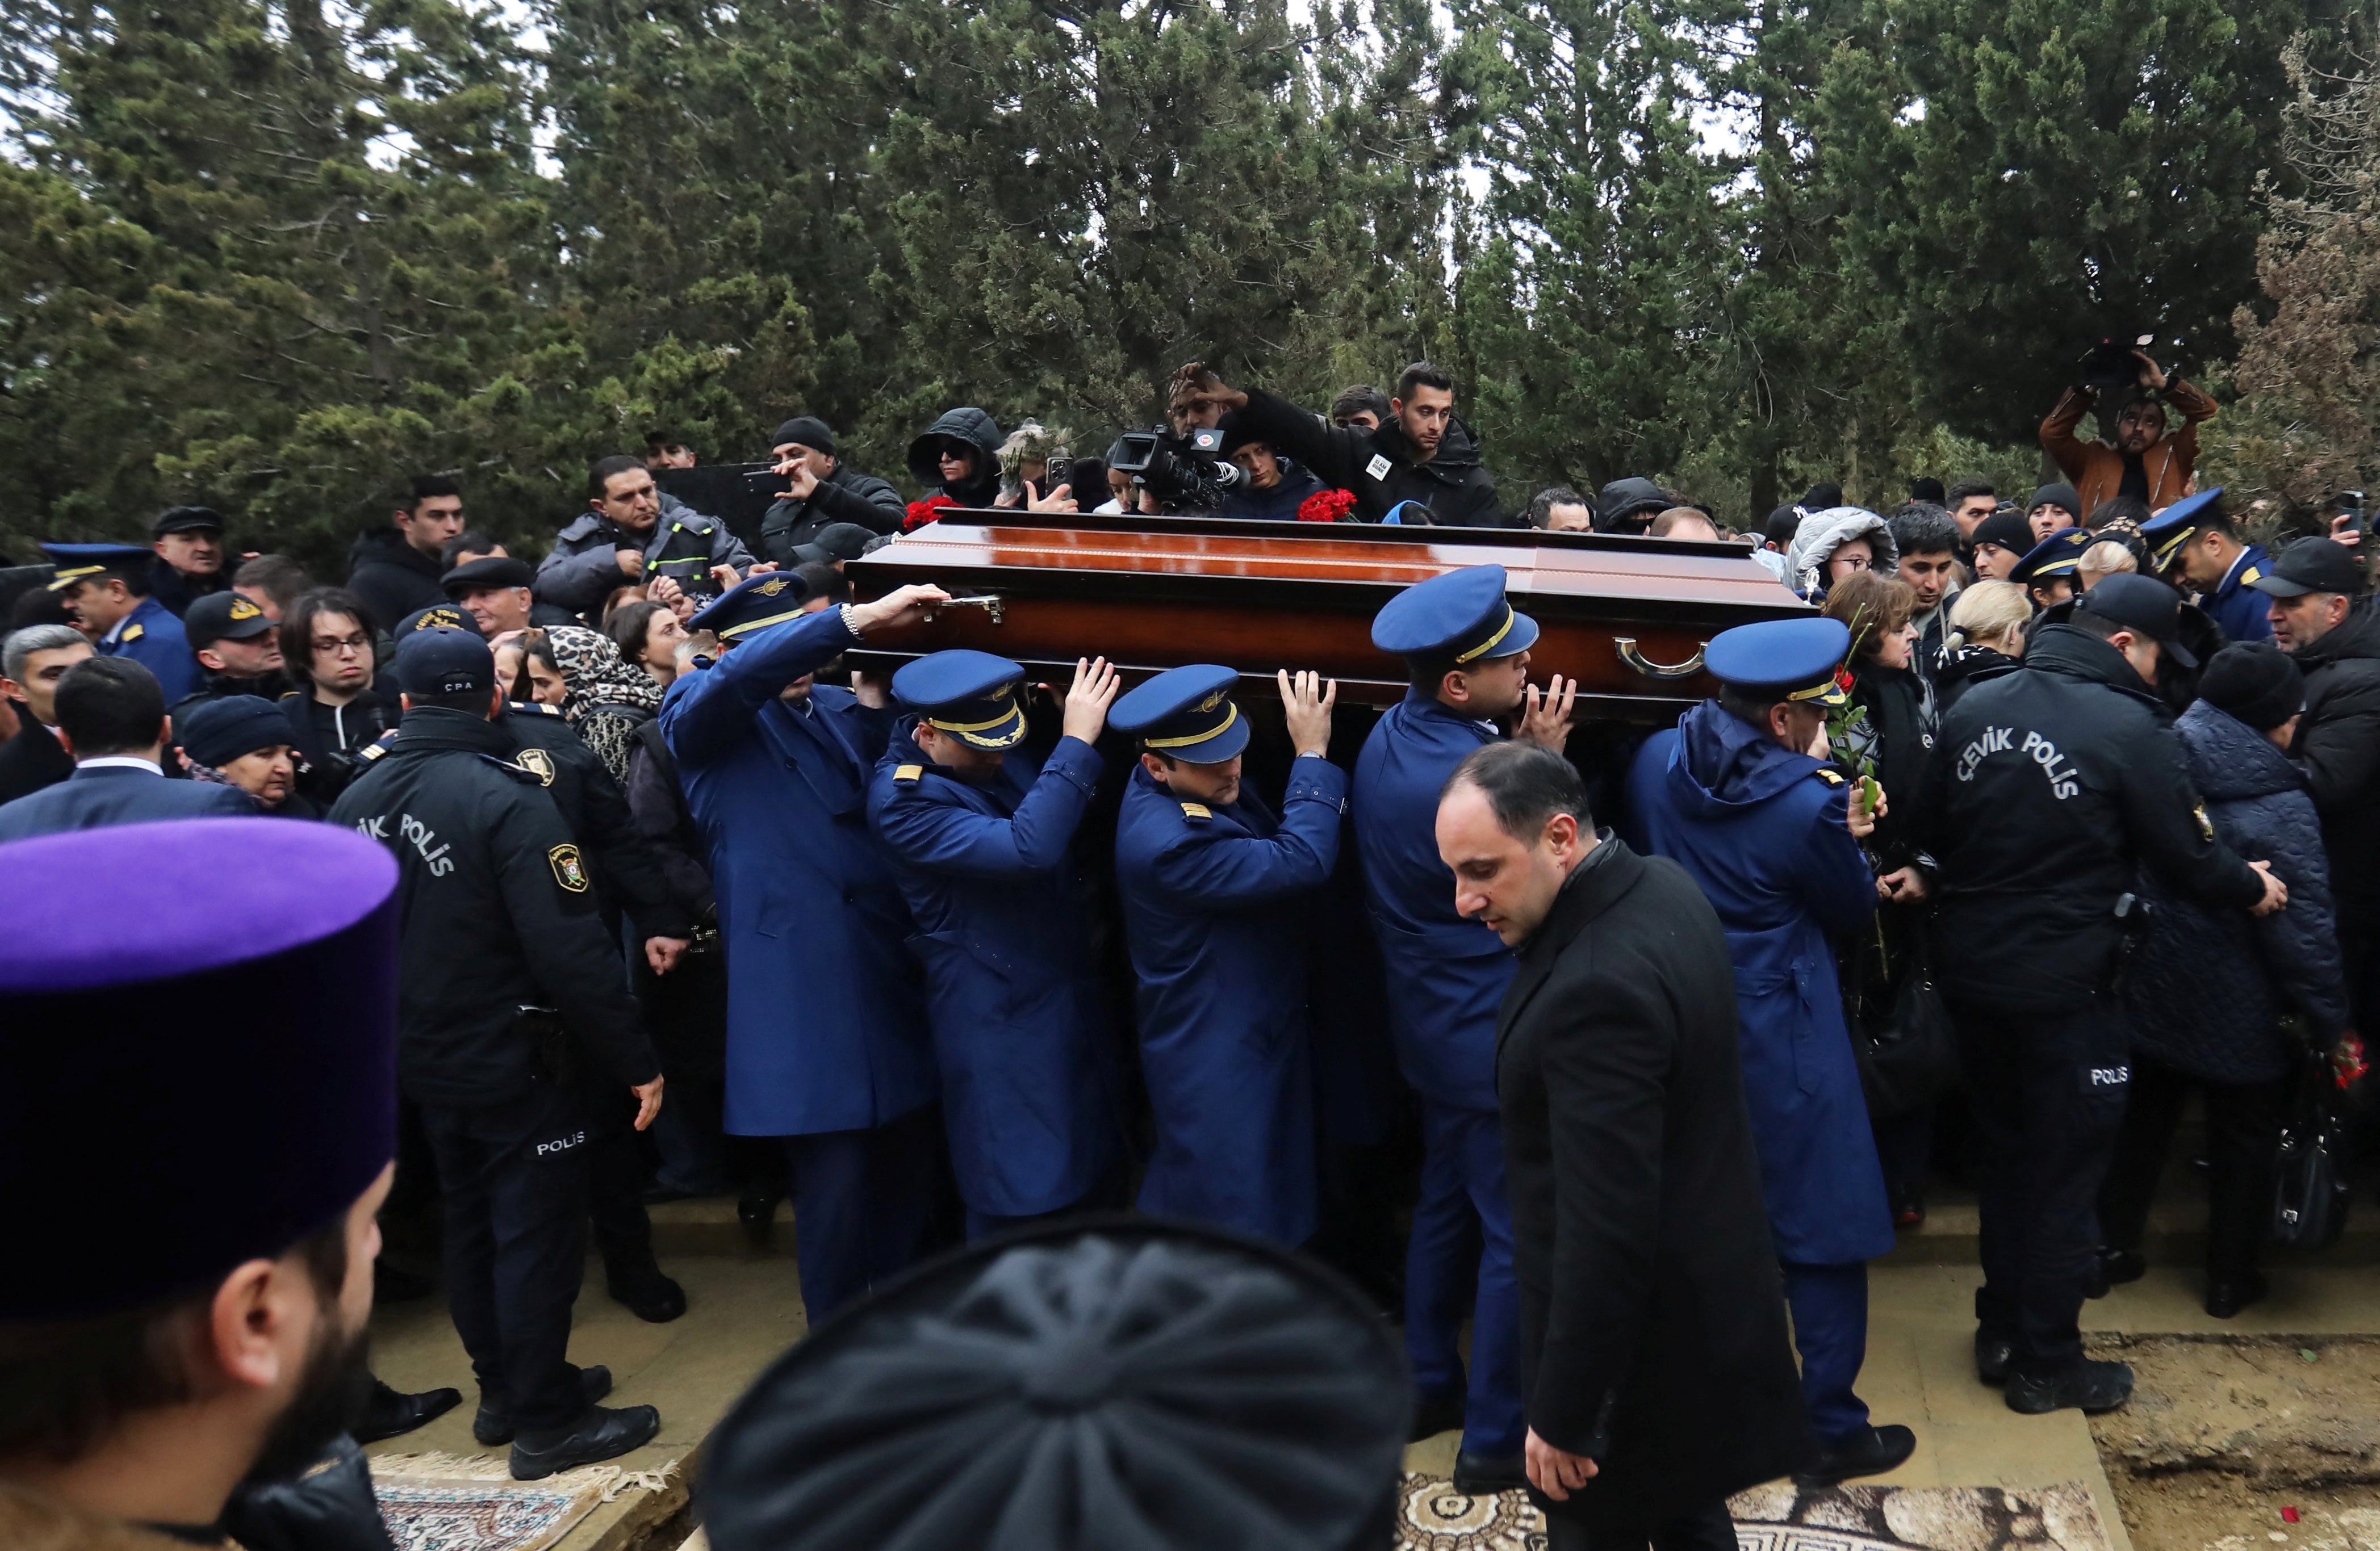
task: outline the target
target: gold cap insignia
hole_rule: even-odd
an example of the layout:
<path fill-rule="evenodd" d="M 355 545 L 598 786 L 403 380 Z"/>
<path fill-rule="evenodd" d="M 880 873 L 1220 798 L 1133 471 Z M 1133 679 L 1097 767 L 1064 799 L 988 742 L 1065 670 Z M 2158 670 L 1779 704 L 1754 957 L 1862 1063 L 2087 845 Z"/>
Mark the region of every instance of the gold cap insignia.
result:
<path fill-rule="evenodd" d="M 1211 712 L 1221 705 L 1229 691 L 1220 690 L 1198 703 L 1194 709 L 1199 712 Z"/>
<path fill-rule="evenodd" d="M 760 596 L 772 598 L 784 590 L 789 584 L 788 580 L 779 579 L 772 579 L 752 589 L 752 591 Z"/>
<path fill-rule="evenodd" d="M 574 844 L 564 844 L 552 849 L 549 854 L 550 862 L 558 884 L 565 891 L 576 894 L 589 891 L 589 885 L 578 848 Z"/>
<path fill-rule="evenodd" d="M 440 606 L 421 614 L 416 629 L 438 628 L 465 629 L 461 613 L 455 609 Z"/>
<path fill-rule="evenodd" d="M 262 616 L 262 611 L 256 604 L 243 597 L 236 594 L 227 611 L 231 621 L 242 622 Z"/>

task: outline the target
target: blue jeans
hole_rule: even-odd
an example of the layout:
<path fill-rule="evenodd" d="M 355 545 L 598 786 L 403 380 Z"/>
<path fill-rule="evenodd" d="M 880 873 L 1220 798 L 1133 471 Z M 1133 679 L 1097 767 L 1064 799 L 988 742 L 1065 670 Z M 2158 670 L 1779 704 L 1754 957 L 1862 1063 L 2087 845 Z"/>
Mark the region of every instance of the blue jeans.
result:
<path fill-rule="evenodd" d="M 1466 1376 L 1457 1340 L 1467 1303 L 1474 1320 L 1463 1446 L 1464 1452 L 1500 1457 L 1522 1453 L 1524 1433 L 1519 1377 L 1518 1296 L 1500 1126 L 1495 1113 L 1458 1109 L 1423 1098 L 1425 1157 L 1408 1253 L 1405 1311 L 1405 1343 L 1416 1392 L 1427 1398 L 1465 1392 Z"/>

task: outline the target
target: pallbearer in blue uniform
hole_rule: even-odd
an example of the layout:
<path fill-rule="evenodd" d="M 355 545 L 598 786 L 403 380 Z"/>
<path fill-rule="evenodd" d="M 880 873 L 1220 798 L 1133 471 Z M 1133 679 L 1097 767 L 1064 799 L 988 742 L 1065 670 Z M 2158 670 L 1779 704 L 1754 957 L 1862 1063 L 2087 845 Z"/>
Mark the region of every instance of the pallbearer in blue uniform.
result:
<path fill-rule="evenodd" d="M 1841 1002 L 1829 936 L 1868 927 L 1877 897 L 1875 877 L 1858 844 L 1875 819 L 1844 775 L 1826 762 L 1825 711 L 1845 698 L 1835 676 L 1850 647 L 1850 631 L 1836 620 L 1801 617 L 1722 631 L 1707 645 L 1705 661 L 1724 690 L 1645 743 L 1629 772 L 1628 798 L 1640 848 L 1680 862 L 1703 888 L 1725 927 L 1734 968 L 1744 1079 L 1768 1212 L 1802 1359 L 1804 1402 L 1824 1453 L 1807 1480 L 1828 1483 L 1897 1468 L 1915 1447 L 1908 1427 L 1874 1425 L 1853 1387 L 1864 1358 L 1867 1299 L 1865 1263 L 1893 1247 L 1894 1230 Z"/>
<path fill-rule="evenodd" d="M 1522 1485 L 1524 1428 L 1518 1374 L 1518 1303 L 1494 1080 L 1495 1026 L 1515 961 L 1490 929 L 1456 913 L 1454 878 L 1437 853 L 1435 826 L 1440 789 L 1466 755 L 1504 734 L 1501 720 L 1518 717 L 1513 735 L 1560 752 L 1567 739 L 1575 689 L 1557 676 L 1543 696 L 1525 680 L 1536 624 L 1506 602 L 1504 567 L 1491 564 L 1448 573 L 1400 592 L 1374 620 L 1373 644 L 1407 660 L 1411 689 L 1373 728 L 1358 758 L 1352 803 L 1370 919 L 1385 960 L 1390 1036 L 1403 1076 L 1421 1097 L 1426 1158 L 1408 1252 L 1404 1334 L 1419 1400 L 1415 1436 L 1462 1425 L 1454 1484 L 1475 1493 Z M 1468 1381 L 1457 1341 L 1466 1304 L 1474 1319 Z"/>
<path fill-rule="evenodd" d="M 1163 673 L 1116 701 L 1109 723 L 1143 749 L 1122 805 L 1115 845 L 1116 873 L 1135 976 L 1142 1071 L 1153 1112 L 1157 1144 L 1136 1203 L 1140 1210 L 1232 1229 L 1293 1248 L 1312 1236 L 1317 1221 L 1316 1142 L 1302 909 L 1327 884 L 1335 864 L 1348 778 L 1326 757 L 1336 691 L 1312 673 L 1278 676 L 1295 757 L 1279 816 L 1241 778 L 1251 725 L 1230 695 L 1240 675 L 1229 667 L 1196 664 Z"/>
<path fill-rule="evenodd" d="M 98 656 L 123 656 L 141 663 L 159 680 L 168 708 L 199 687 L 201 672 L 189 648 L 181 620 L 151 594 L 151 551 L 138 546 L 99 543 L 46 543 L 39 546 L 58 568 L 48 588 L 57 592 L 80 628 L 92 636 Z"/>
<path fill-rule="evenodd" d="M 2150 547 L 2150 573 L 2196 595 L 2196 601 L 2219 625 L 2227 642 L 2252 641 L 2271 638 L 2266 598 L 2251 585 L 2271 571 L 2268 552 L 2260 545 L 2241 543 L 2221 503 L 2221 486 L 2181 499 L 2141 527 L 2141 537 Z"/>
<path fill-rule="evenodd" d="M 1071 842 L 1103 769 L 1094 746 L 1120 684 L 1105 660 L 1080 662 L 1064 707 L 1063 735 L 1043 762 L 1025 751 L 1020 664 L 981 652 L 953 649 L 908 663 L 893 675 L 892 693 L 905 709 L 868 787 L 868 818 L 888 847 L 918 932 L 910 944 L 926 963 L 929 1010 L 952 1161 L 972 1238 L 1084 1205 L 1111 1186 L 1120 1155 L 1109 1038 L 1076 891 Z"/>
<path fill-rule="evenodd" d="M 721 638 L 718 660 L 677 679 L 661 711 L 662 733 L 678 765 L 689 808 L 708 837 L 729 983 L 724 1125 L 732 1134 L 783 1137 L 794 1190 L 800 1280 L 808 1318 L 819 1322 L 926 1251 L 941 1142 L 932 1107 L 938 1093 L 916 969 L 904 943 L 913 928 L 885 852 L 866 823 L 867 782 L 891 734 L 891 707 L 812 677 L 872 629 L 908 618 L 916 604 L 945 597 L 937 588 L 905 588 L 867 605 L 812 607 L 800 576 L 788 572 L 750 576 L 690 621 Z"/>

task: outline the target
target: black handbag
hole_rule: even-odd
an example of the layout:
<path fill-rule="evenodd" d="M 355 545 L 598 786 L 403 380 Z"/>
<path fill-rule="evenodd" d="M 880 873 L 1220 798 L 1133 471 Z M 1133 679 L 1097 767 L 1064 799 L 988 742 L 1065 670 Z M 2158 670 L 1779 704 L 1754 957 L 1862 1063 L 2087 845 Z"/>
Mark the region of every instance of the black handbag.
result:
<path fill-rule="evenodd" d="M 2277 1149 L 2276 1198 L 2272 1232 L 2275 1243 L 2301 1251 L 2321 1251 L 2335 1243 L 2344 1231 L 2351 1189 L 2345 1171 L 2352 1145 L 2348 1125 L 2337 1102 L 2332 1063 L 2326 1052 L 2311 1052 Z"/>
<path fill-rule="evenodd" d="M 1929 946 L 1922 926 L 1912 930 L 1912 960 L 1881 1018 L 1854 1006 L 1852 1036 L 1864 1092 L 1872 1118 L 1883 1119 L 1903 1114 L 1933 1101 L 1956 1084 L 1961 1074 L 1955 1031 L 1941 997 L 1932 979 Z"/>

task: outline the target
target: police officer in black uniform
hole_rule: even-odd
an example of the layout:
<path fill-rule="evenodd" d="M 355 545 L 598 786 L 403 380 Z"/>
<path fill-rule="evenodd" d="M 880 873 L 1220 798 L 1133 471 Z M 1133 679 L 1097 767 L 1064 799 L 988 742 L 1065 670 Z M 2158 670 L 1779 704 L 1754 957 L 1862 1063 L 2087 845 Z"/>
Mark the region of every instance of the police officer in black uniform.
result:
<path fill-rule="evenodd" d="M 619 919 L 624 910 L 649 967 L 660 975 L 674 969 L 694 934 L 695 923 L 674 898 L 654 845 L 637 828 L 624 791 L 591 748 L 553 708 L 533 702 L 507 702 L 497 724 L 516 744 L 508 757 L 546 786 L 580 851 L 610 939 L 620 941 Z M 668 1323 L 686 1311 L 685 1292 L 658 1265 L 644 1195 L 644 1163 L 628 1126 L 625 1105 L 606 1093 L 590 1105 L 589 1204 L 596 1245 L 605 1262 L 607 1293 L 647 1322 Z M 426 626 L 476 631 L 471 617 L 457 605 L 435 605 L 407 617 L 397 628 L 399 642 Z M 383 753 L 395 740 L 384 738 L 375 748 Z"/>
<path fill-rule="evenodd" d="M 1937 745 L 1932 800 L 1921 805 L 1945 955 L 1937 972 L 1957 1027 L 1966 1077 L 1989 1157 L 1980 1212 L 1985 1285 L 1977 1293 L 1979 1377 L 2005 1385 L 2008 1406 L 2022 1412 L 2114 1410 L 2131 1398 L 2129 1366 L 2083 1359 L 2077 1316 L 2095 1278 L 2095 1199 L 2129 1094 L 2128 1036 L 2117 988 L 2130 936 L 2141 924 L 2133 880 L 2144 862 L 2175 888 L 2219 907 L 2263 914 L 2285 905 L 2288 892 L 2264 862 L 2245 862 L 2220 843 L 2191 787 L 2156 686 L 2160 673 L 2195 669 L 2195 656 L 2180 641 L 2180 596 L 2151 577 L 2110 576 L 2034 632 L 2020 671 L 1976 685 L 1951 708 Z"/>
<path fill-rule="evenodd" d="M 584 856 L 539 775 L 515 761 L 517 746 L 505 728 L 492 652 L 474 632 L 432 626 L 400 642 L 395 671 L 405 691 L 403 733 L 336 803 L 330 817 L 385 843 L 400 866 L 399 1079 L 421 1109 L 443 1189 L 446 1268 L 451 1310 L 483 1390 L 474 1433 L 484 1443 L 512 1442 L 511 1472 L 523 1480 L 623 1454 L 651 1439 L 660 1424 L 653 1407 L 597 1407 L 611 1383 L 605 1369 L 572 1367 L 565 1354 L 584 1259 L 580 1225 L 587 1205 L 588 1102 L 625 1085 L 638 1099 L 638 1129 L 649 1125 L 662 1100 L 661 1071 L 606 935 Z"/>

